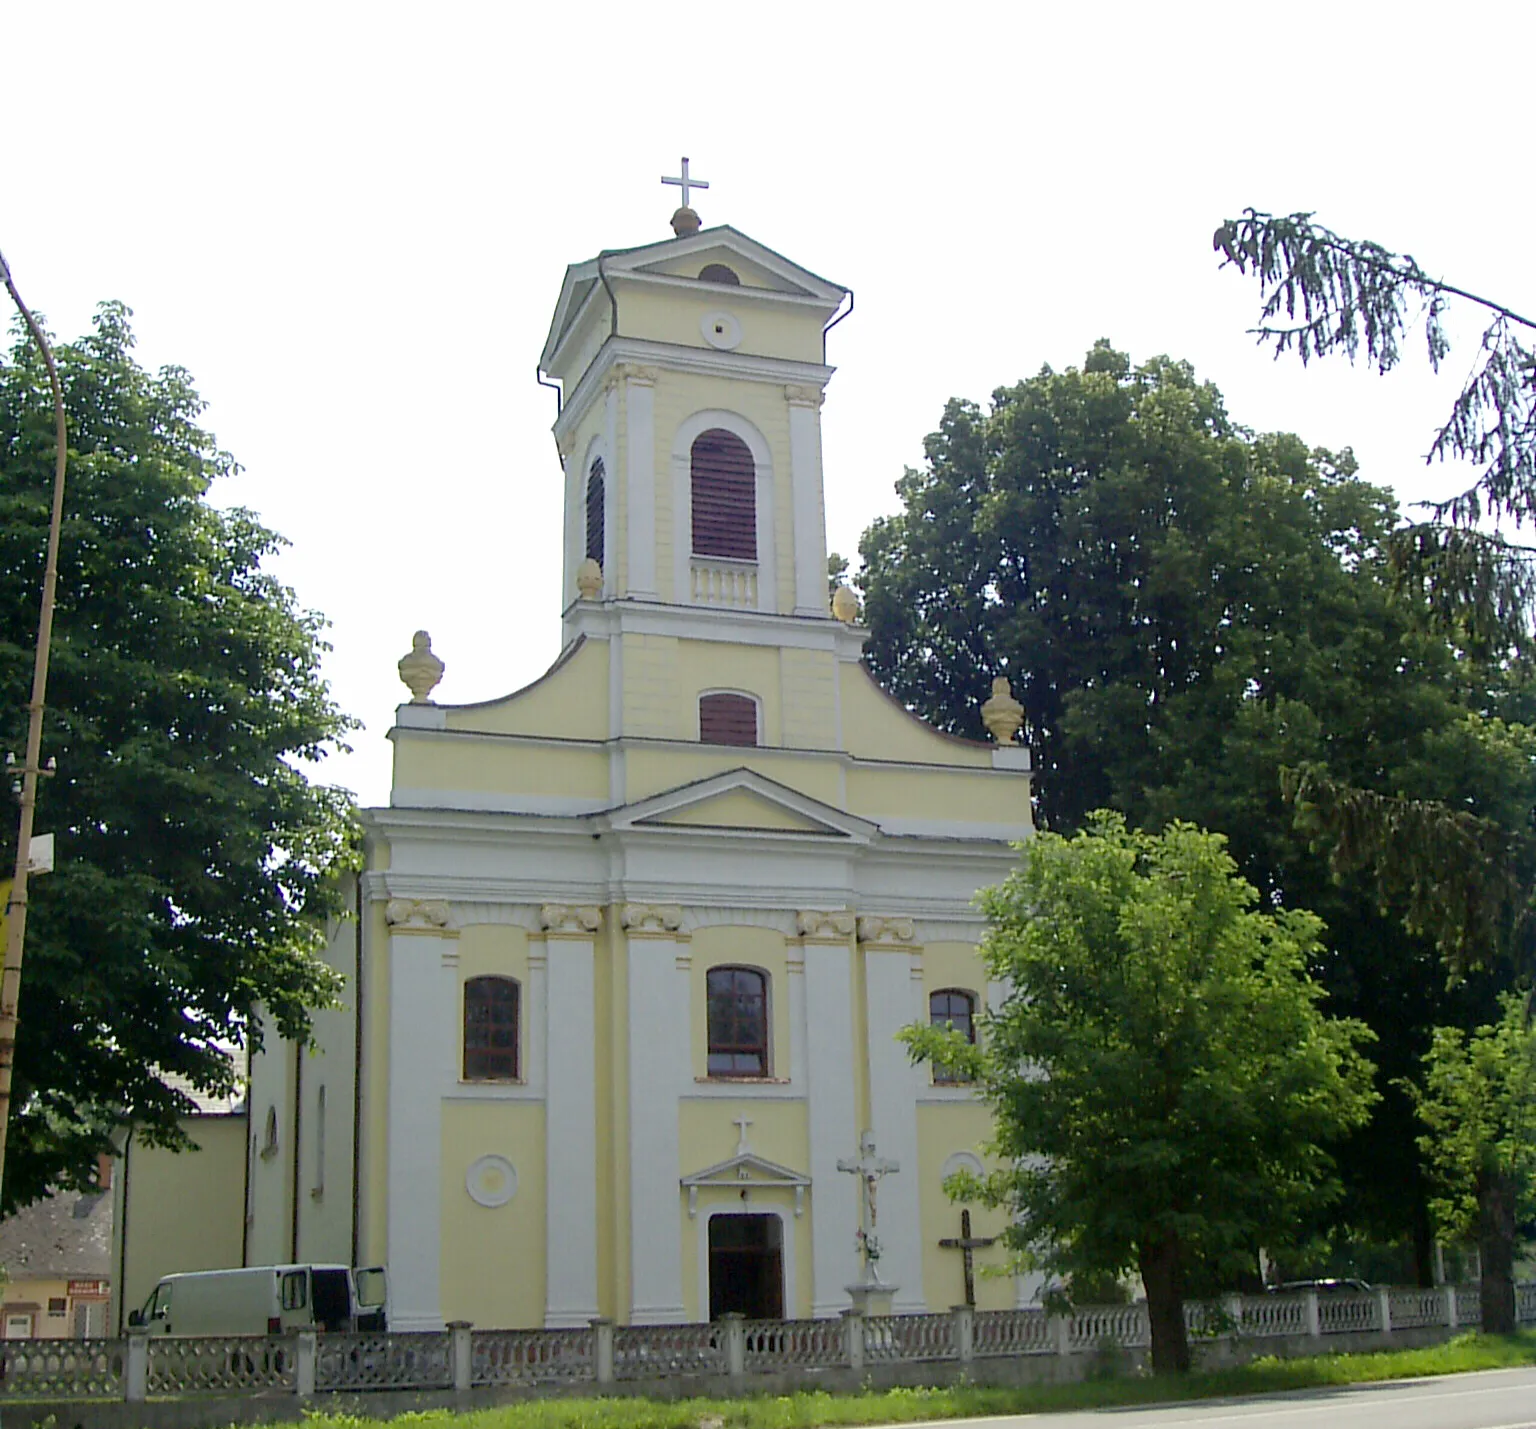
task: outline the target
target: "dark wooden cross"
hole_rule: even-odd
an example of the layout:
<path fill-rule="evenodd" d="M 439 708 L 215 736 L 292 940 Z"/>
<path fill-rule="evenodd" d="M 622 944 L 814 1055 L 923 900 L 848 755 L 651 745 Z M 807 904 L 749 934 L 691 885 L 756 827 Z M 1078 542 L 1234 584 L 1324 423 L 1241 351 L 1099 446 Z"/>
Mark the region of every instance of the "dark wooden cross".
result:
<path fill-rule="evenodd" d="M 994 1244 L 997 1237 L 973 1237 L 971 1215 L 969 1209 L 961 1209 L 961 1235 L 957 1238 L 943 1238 L 938 1242 L 941 1248 L 958 1249 L 962 1252 L 964 1271 L 964 1303 L 974 1309 L 976 1303 L 975 1294 L 973 1252 L 978 1249 L 984 1249 Z"/>

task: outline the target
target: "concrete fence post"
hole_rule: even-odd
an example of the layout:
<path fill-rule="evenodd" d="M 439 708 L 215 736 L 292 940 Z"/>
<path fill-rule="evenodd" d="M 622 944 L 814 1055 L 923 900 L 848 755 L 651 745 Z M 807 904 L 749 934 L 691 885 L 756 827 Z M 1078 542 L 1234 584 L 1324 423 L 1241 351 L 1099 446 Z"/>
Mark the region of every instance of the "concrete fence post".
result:
<path fill-rule="evenodd" d="M 1050 1320 L 1055 1347 L 1055 1353 L 1062 1356 L 1071 1355 L 1072 1312 L 1052 1316 Z"/>
<path fill-rule="evenodd" d="M 1391 1302 L 1391 1292 L 1389 1288 L 1382 1287 L 1378 1292 L 1379 1298 L 1381 1329 L 1383 1333 L 1389 1335 L 1393 1333 Z"/>
<path fill-rule="evenodd" d="M 843 1311 L 845 1330 L 846 1355 L 850 1369 L 856 1372 L 862 1371 L 864 1367 L 864 1317 L 862 1311 L 856 1308 Z"/>
<path fill-rule="evenodd" d="M 972 1361 L 974 1357 L 974 1307 L 968 1304 L 959 1304 L 952 1307 L 954 1340 L 959 1361 L 964 1364 Z"/>
<path fill-rule="evenodd" d="M 473 1382 L 472 1322 L 455 1320 L 448 1322 L 446 1327 L 450 1336 L 450 1362 L 452 1374 L 452 1388 L 458 1392 L 465 1392 L 471 1389 Z"/>
<path fill-rule="evenodd" d="M 727 1373 L 732 1378 L 739 1378 L 745 1375 L 745 1318 L 740 1312 L 727 1312 L 720 1317 L 724 1327 Z"/>
<path fill-rule="evenodd" d="M 1225 1297 L 1224 1304 L 1225 1313 L 1230 1321 L 1229 1337 L 1235 1338 L 1241 1336 L 1243 1328 L 1244 1298 L 1241 1293 L 1233 1293 Z"/>
<path fill-rule="evenodd" d="M 300 1398 L 312 1398 L 316 1392 L 317 1331 L 311 1327 L 297 1330 L 295 1347 L 296 1391 Z"/>
<path fill-rule="evenodd" d="M 1458 1320 L 1457 1294 L 1455 1285 L 1447 1283 L 1443 1288 L 1445 1300 L 1445 1318 L 1447 1326 L 1453 1330 L 1457 1328 Z"/>
<path fill-rule="evenodd" d="M 596 1380 L 599 1385 L 611 1384 L 614 1379 L 614 1322 L 607 1318 L 595 1318 L 590 1323 L 595 1338 L 594 1359 Z"/>
<path fill-rule="evenodd" d="M 1313 1339 L 1321 1339 L 1321 1326 L 1319 1309 L 1318 1292 L 1314 1289 L 1308 1289 L 1304 1294 L 1306 1325 L 1306 1333 Z"/>
<path fill-rule="evenodd" d="M 132 1403 L 143 1403 L 147 1397 L 148 1361 L 148 1333 L 142 1329 L 130 1329 L 127 1336 L 127 1357 L 125 1371 L 125 1401 Z"/>

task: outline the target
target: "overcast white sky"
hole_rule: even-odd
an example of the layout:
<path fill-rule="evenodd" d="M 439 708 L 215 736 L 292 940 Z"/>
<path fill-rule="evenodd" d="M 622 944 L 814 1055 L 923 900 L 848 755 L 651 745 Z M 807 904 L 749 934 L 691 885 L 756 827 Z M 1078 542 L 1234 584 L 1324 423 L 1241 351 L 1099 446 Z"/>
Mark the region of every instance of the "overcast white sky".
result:
<path fill-rule="evenodd" d="M 245 469 L 214 498 L 250 506 L 292 542 L 277 569 L 333 625 L 328 674 L 339 702 L 367 725 L 323 773 L 371 803 L 387 801 L 396 661 L 422 626 L 447 664 L 440 700 L 488 699 L 535 678 L 558 652 L 560 472 L 550 432 L 555 400 L 533 374 L 566 263 L 664 236 L 677 193 L 658 184 L 685 152 L 712 187 L 695 202 L 706 224 L 729 223 L 856 293 L 856 313 L 832 334 L 824 438 L 830 546 L 850 555 L 952 394 L 980 399 L 1042 366 L 1075 364 L 1099 335 L 1142 358 L 1161 351 L 1185 358 L 1221 387 L 1237 421 L 1357 450 L 1364 474 L 1412 498 L 1449 490 L 1455 478 L 1421 459 L 1473 351 L 1463 342 L 1438 382 L 1418 363 L 1386 380 L 1336 364 L 1276 364 L 1248 338 L 1257 290 L 1214 263 L 1211 230 L 1241 208 L 1312 209 L 1334 229 L 1413 252 L 1430 270 L 1528 311 L 1532 307 L 1529 58 L 1536 49 L 1536 8 L 1527 3 L 1447 5 L 1035 4 L 301 5 L 10 3 L 0 28 L 6 137 L 0 168 L 0 240 L 21 291 L 61 338 L 84 331 L 96 301 L 119 297 L 133 306 L 143 362 L 186 366 L 209 404 L 204 421 Z"/>

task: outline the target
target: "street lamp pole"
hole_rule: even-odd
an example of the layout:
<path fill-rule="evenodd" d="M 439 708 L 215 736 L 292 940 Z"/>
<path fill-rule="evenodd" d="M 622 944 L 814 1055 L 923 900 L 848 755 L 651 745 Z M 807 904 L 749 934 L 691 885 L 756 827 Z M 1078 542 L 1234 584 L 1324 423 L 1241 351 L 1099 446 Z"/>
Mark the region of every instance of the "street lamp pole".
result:
<path fill-rule="evenodd" d="M 41 354 L 50 379 L 56 421 L 56 463 L 35 656 L 25 758 L 20 771 L 22 780 L 15 874 L 8 905 L 7 938 L 0 988 L 0 1188 L 3 1181 L 12 1087 L 28 897 L 28 876 L 38 781 L 41 773 L 41 743 L 65 488 L 67 431 L 63 392 L 54 357 L 44 333 L 18 293 L 4 258 L 0 253 L 0 276 Z"/>

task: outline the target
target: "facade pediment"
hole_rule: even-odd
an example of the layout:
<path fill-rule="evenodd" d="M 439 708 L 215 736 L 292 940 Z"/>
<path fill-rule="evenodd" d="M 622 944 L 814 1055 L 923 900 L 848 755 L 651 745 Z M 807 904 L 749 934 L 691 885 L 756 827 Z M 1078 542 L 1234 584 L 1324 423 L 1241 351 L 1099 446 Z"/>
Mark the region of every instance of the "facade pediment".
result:
<path fill-rule="evenodd" d="M 839 810 L 744 767 L 660 793 L 607 814 L 602 821 L 612 830 L 665 828 L 795 834 L 868 844 L 879 832 L 877 824 Z"/>

